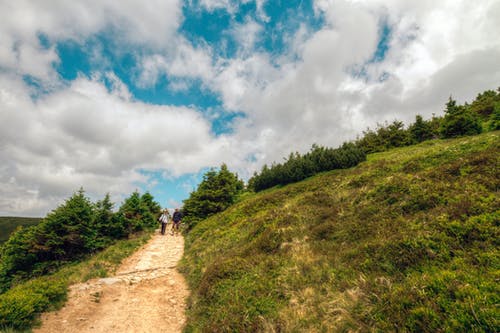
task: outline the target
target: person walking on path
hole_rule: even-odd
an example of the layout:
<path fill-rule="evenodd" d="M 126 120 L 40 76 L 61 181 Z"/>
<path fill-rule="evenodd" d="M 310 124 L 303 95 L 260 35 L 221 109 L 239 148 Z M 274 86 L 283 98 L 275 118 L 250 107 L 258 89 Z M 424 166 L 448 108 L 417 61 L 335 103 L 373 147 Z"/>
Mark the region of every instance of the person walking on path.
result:
<path fill-rule="evenodd" d="M 176 208 L 173 214 L 173 219 L 172 217 L 173 222 L 172 227 L 172 233 L 170 234 L 174 235 L 174 233 L 178 233 L 179 231 L 179 226 L 181 222 L 182 216 L 182 215 L 178 208 Z"/>
<path fill-rule="evenodd" d="M 170 218 L 170 213 L 169 215 L 168 209 L 165 209 L 161 216 L 160 216 L 159 220 L 161 223 L 161 234 L 164 235 L 165 233 L 166 227 L 168 223 Z"/>

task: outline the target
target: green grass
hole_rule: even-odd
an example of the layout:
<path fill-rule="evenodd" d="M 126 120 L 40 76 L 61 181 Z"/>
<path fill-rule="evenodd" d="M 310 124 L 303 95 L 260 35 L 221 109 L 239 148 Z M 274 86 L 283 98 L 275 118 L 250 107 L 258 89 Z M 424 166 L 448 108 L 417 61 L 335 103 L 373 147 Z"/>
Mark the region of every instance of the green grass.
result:
<path fill-rule="evenodd" d="M 60 308 L 66 300 L 68 286 L 94 278 L 105 277 L 114 272 L 123 259 L 130 255 L 150 238 L 150 233 L 142 233 L 125 240 L 118 241 L 104 250 L 81 261 L 66 265 L 53 274 L 33 279 L 16 285 L 0 296 L 0 332 L 28 331 L 32 326 L 36 325 L 40 313 Z"/>
<path fill-rule="evenodd" d="M 0 217 L 0 245 L 8 239 L 10 235 L 17 227 L 21 226 L 25 227 L 34 225 L 38 224 L 41 220 L 41 218 L 14 217 Z"/>
<path fill-rule="evenodd" d="M 354 168 L 323 173 L 302 182 L 250 195 L 224 212 L 199 223 L 186 237 L 186 251 L 180 268 L 186 275 L 192 291 L 189 302 L 186 332 L 350 332 L 496 332 L 500 326 L 499 295 L 500 257 L 498 249 L 500 237 L 500 131 L 460 139 L 428 141 L 418 145 L 370 155 L 367 161 Z"/>

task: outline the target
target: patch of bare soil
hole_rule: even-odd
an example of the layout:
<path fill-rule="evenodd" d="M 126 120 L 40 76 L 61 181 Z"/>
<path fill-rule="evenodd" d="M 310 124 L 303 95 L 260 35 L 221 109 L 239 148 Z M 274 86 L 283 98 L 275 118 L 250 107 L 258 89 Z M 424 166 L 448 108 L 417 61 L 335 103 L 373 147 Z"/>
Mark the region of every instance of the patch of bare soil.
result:
<path fill-rule="evenodd" d="M 113 277 L 90 280 L 84 283 L 71 286 L 67 302 L 63 308 L 57 311 L 43 314 L 41 327 L 33 331 L 37 333 L 54 332 L 76 332 L 80 333 L 91 332 L 181 332 L 185 321 L 185 308 L 188 289 L 183 276 L 176 271 L 176 266 L 183 253 L 184 241 L 182 236 L 176 236 L 156 234 L 148 243 L 123 262 Z"/>

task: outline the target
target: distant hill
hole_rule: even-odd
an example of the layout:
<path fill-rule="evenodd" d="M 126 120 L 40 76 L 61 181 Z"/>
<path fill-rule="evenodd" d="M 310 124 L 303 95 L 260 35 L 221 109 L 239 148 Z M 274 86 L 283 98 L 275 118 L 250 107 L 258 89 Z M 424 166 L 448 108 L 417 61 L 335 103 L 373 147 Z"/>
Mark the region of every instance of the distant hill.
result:
<path fill-rule="evenodd" d="M 367 161 L 354 168 L 323 173 L 301 182 L 278 188 L 273 188 L 248 197 L 225 211 L 198 223 L 186 237 L 186 250 L 181 269 L 187 276 L 192 292 L 189 303 L 187 331 L 225 332 L 229 331 L 308 332 L 496 332 L 500 326 L 497 306 L 500 302 L 500 209 L 500 131 L 456 139 L 426 141 L 417 145 L 369 155 Z"/>
<path fill-rule="evenodd" d="M 29 226 L 38 224 L 42 219 L 40 218 L 16 217 L 0 217 L 0 244 L 6 241 L 9 237 L 12 232 L 19 226 Z"/>

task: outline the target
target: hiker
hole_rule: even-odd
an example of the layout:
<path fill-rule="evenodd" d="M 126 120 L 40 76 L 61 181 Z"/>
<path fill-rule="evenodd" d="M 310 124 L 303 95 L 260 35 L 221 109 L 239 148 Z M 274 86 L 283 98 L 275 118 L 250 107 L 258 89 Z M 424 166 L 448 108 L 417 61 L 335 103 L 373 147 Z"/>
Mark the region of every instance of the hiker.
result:
<path fill-rule="evenodd" d="M 169 215 L 168 209 L 165 209 L 161 216 L 160 216 L 159 220 L 161 224 L 161 234 L 164 235 L 165 233 L 166 227 L 168 223 L 170 218 L 170 213 Z"/>
<path fill-rule="evenodd" d="M 182 216 L 182 215 L 178 208 L 176 208 L 173 214 L 173 219 L 172 217 L 173 222 L 172 227 L 172 233 L 170 234 L 174 235 L 174 232 L 178 233 L 179 231 L 179 226 L 181 222 Z"/>

